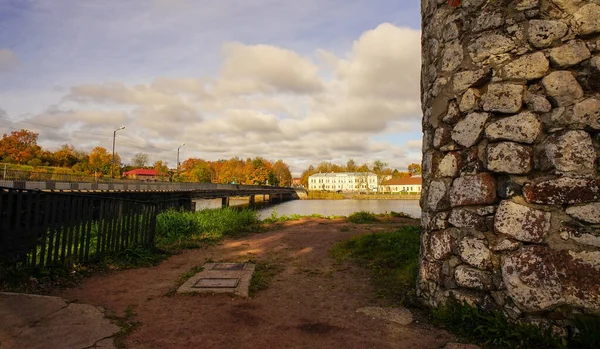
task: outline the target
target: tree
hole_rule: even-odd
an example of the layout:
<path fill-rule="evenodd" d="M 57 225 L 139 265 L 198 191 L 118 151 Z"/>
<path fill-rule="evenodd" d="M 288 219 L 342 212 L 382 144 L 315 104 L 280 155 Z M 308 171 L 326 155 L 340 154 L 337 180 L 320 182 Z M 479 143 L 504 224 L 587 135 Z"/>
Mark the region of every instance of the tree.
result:
<path fill-rule="evenodd" d="M 186 160 L 182 163 L 180 167 L 179 172 L 175 178 L 175 181 L 182 182 L 210 183 L 213 177 L 213 173 L 209 163 L 204 160 L 196 158 L 191 158 Z"/>
<path fill-rule="evenodd" d="M 148 162 L 149 158 L 148 154 L 142 153 L 136 153 L 134 157 L 131 161 L 131 166 L 135 167 L 136 168 L 142 168 L 146 166 Z"/>
<path fill-rule="evenodd" d="M 408 171 L 411 175 L 412 176 L 417 175 L 421 175 L 422 173 L 422 169 L 420 164 L 412 163 L 408 166 Z"/>
<path fill-rule="evenodd" d="M 60 167 L 71 167 L 76 164 L 78 160 L 76 155 L 74 146 L 67 144 L 63 144 L 58 150 L 54 152 L 52 158 L 54 164 Z"/>
<path fill-rule="evenodd" d="M 291 186 L 292 182 L 292 176 L 288 165 L 281 160 L 277 160 L 272 166 L 274 175 L 274 181 L 275 179 L 274 185 L 283 186 Z"/>
<path fill-rule="evenodd" d="M 25 129 L 22 129 L 17 131 L 12 131 L 10 135 L 4 134 L 0 142 L 0 158 L 2 161 L 20 164 L 25 163 L 35 158 L 42 149 L 37 144 L 38 133 L 32 132 Z"/>
<path fill-rule="evenodd" d="M 95 172 L 99 172 L 103 174 L 110 174 L 110 171 L 112 163 L 111 159 L 112 157 L 105 148 L 101 147 L 96 147 L 89 153 L 89 169 Z M 114 172 L 116 175 L 120 175 L 120 156 L 116 152 L 114 162 L 115 165 Z"/>
<path fill-rule="evenodd" d="M 153 166 L 153 168 L 156 172 L 158 177 L 162 180 L 164 180 L 168 179 L 169 175 L 169 170 L 167 164 L 162 161 L 163 160 L 157 160 Z"/>
<path fill-rule="evenodd" d="M 346 171 L 349 172 L 356 172 L 357 168 L 358 167 L 353 159 L 349 159 L 346 164 Z"/>

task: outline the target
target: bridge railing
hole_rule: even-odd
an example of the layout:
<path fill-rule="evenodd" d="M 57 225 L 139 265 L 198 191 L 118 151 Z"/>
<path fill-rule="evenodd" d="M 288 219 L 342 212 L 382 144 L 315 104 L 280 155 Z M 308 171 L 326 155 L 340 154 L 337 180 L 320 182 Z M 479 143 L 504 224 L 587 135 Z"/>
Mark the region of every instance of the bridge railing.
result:
<path fill-rule="evenodd" d="M 144 247 L 153 246 L 158 206 L 152 203 L 68 193 L 51 193 L 18 189 L 0 188 L 0 265 L 19 265 L 26 268 L 35 269 L 87 262 L 100 259 L 105 255 L 140 245 Z"/>

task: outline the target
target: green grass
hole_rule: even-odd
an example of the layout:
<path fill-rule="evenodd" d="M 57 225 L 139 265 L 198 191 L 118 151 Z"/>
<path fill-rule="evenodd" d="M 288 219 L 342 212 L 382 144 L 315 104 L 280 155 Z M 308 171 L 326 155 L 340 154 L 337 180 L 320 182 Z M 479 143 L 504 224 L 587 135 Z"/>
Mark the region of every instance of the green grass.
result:
<path fill-rule="evenodd" d="M 433 316 L 434 322 L 445 327 L 455 334 L 470 341 L 478 343 L 485 347 L 498 348 L 538 348 L 542 349 L 561 348 L 566 348 L 566 343 L 551 334 L 550 329 L 543 330 L 533 325 L 526 324 L 512 323 L 499 311 L 484 311 L 466 304 L 462 304 L 455 300 L 450 300 L 446 305 L 433 309 Z"/>
<path fill-rule="evenodd" d="M 265 262 L 259 261 L 258 262 L 252 261 L 248 261 L 248 263 L 255 263 L 255 269 L 251 279 L 249 289 L 249 294 L 251 298 L 258 292 L 267 289 L 275 275 L 281 271 L 281 266 L 269 262 Z"/>
<path fill-rule="evenodd" d="M 134 311 L 134 306 L 130 305 L 126 308 L 124 316 L 109 315 L 107 318 L 113 321 L 116 325 L 120 327 L 120 331 L 116 333 L 113 339 L 113 343 L 117 349 L 122 349 L 126 348 L 125 341 L 128 335 L 134 331 L 140 324 L 138 321 L 134 321 L 133 318 L 137 315 Z"/>
<path fill-rule="evenodd" d="M 257 217 L 256 212 L 252 210 L 238 210 L 231 208 L 225 208 L 216 210 L 204 210 L 195 212 L 179 211 L 172 210 L 161 213 L 157 217 L 157 225 L 155 241 L 158 248 L 171 252 L 175 252 L 182 249 L 191 248 L 196 248 L 208 244 L 213 243 L 225 237 L 238 236 L 249 232 L 258 228 L 260 222 Z"/>
<path fill-rule="evenodd" d="M 419 262 L 419 247 L 420 241 L 419 228 L 410 226 L 401 228 L 393 232 L 377 233 L 357 236 L 338 244 L 330 251 L 332 256 L 339 261 L 348 260 L 353 260 L 372 271 L 372 278 L 378 295 L 391 300 L 396 304 L 406 306 L 414 306 L 418 304 L 416 297 L 416 284 Z"/>
<path fill-rule="evenodd" d="M 337 216 L 333 215 L 329 216 L 319 215 L 321 214 L 302 215 L 296 214 L 278 216 L 276 208 L 274 208 L 271 214 L 268 218 L 263 219 L 262 222 L 266 224 L 281 223 L 289 221 L 294 221 L 299 220 L 305 218 L 313 218 L 330 219 L 343 218 L 343 216 Z"/>
<path fill-rule="evenodd" d="M 377 216 L 373 213 L 365 211 L 360 211 L 358 212 L 352 213 L 352 214 L 348 216 L 347 220 L 352 223 L 362 224 L 371 223 L 377 222 L 378 220 Z"/>

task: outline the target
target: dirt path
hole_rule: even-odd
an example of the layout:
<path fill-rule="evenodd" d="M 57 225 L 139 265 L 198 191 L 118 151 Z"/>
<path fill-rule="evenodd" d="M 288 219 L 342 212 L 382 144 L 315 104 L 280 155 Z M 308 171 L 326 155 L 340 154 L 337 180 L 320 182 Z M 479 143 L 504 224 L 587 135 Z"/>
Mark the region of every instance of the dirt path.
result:
<path fill-rule="evenodd" d="M 441 348 L 453 338 L 445 332 L 421 323 L 404 326 L 370 318 L 356 313 L 356 309 L 367 306 L 386 306 L 385 301 L 375 298 L 366 272 L 349 262 L 337 266 L 327 253 L 334 244 L 356 234 L 390 229 L 415 222 L 400 218 L 391 223 L 361 226 L 347 223 L 343 220 L 306 219 L 286 223 L 278 229 L 234 240 L 227 240 L 213 247 L 188 251 L 172 257 L 155 267 L 130 270 L 92 277 L 78 287 L 59 291 L 54 294 L 70 300 L 101 306 L 121 315 L 128 306 L 132 306 L 141 325 L 127 337 L 126 343 L 129 348 L 398 348 Z M 219 262 L 263 261 L 280 267 L 280 272 L 276 275 L 267 289 L 259 292 L 251 300 L 222 295 L 201 296 L 197 295 L 167 295 L 180 275 L 196 265 L 204 263 L 208 259 Z"/>

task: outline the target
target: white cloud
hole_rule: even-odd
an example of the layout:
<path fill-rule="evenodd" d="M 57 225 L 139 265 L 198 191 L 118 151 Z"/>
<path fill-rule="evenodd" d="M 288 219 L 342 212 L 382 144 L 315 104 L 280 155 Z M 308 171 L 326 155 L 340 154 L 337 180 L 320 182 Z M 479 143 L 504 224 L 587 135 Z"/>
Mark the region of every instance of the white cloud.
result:
<path fill-rule="evenodd" d="M 224 92 L 247 94 L 266 92 L 287 92 L 301 94 L 319 92 L 322 88 L 322 84 L 317 74 L 317 67 L 308 59 L 292 51 L 269 45 L 246 45 L 239 43 L 231 43 L 224 45 L 223 50 L 225 59 L 221 69 L 221 80 L 218 87 Z"/>
<path fill-rule="evenodd" d="M 0 73 L 8 71 L 14 68 L 14 67 L 18 65 L 18 60 L 16 55 L 9 49 L 4 49 L 0 48 Z"/>

